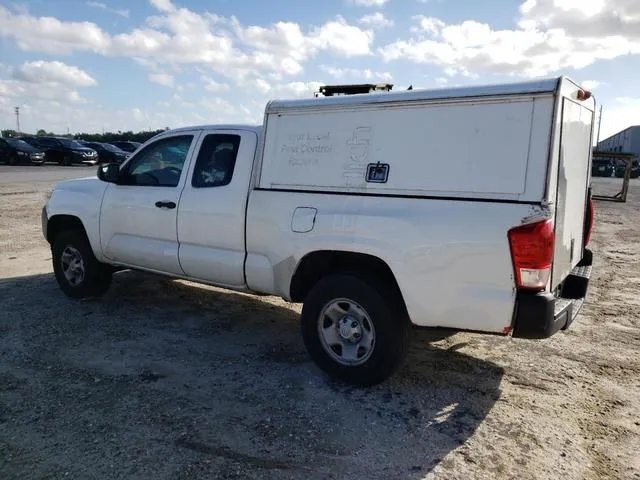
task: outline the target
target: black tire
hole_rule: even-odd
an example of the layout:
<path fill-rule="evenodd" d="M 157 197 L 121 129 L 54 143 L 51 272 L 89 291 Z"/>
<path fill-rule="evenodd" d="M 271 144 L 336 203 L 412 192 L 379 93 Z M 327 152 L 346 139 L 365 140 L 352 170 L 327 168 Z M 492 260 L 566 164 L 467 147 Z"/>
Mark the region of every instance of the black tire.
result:
<path fill-rule="evenodd" d="M 310 291 L 304 302 L 301 318 L 301 326 L 303 341 L 312 359 L 323 371 L 331 376 L 355 385 L 368 386 L 379 384 L 395 373 L 402 364 L 408 351 L 410 336 L 410 321 L 396 289 L 376 275 L 365 272 L 331 274 L 322 278 Z M 375 339 L 370 355 L 363 363 L 356 365 L 346 365 L 335 359 L 327 350 L 319 326 L 324 307 L 337 299 L 346 299 L 363 308 L 375 331 Z M 322 321 L 326 327 L 327 317 Z"/>
<path fill-rule="evenodd" d="M 85 233 L 77 229 L 62 231 L 55 237 L 52 247 L 52 259 L 54 272 L 57 282 L 64 293 L 71 298 L 80 299 L 98 297 L 107 292 L 111 284 L 112 278 L 112 268 L 98 261 L 94 255 Z M 82 260 L 84 274 L 82 280 L 74 284 L 69 280 L 65 274 L 63 263 L 63 253 L 68 248 L 77 251 Z"/>
<path fill-rule="evenodd" d="M 66 166 L 71 166 L 73 162 L 72 161 L 71 157 L 69 155 L 65 155 L 62 157 L 61 164 L 61 165 Z"/>

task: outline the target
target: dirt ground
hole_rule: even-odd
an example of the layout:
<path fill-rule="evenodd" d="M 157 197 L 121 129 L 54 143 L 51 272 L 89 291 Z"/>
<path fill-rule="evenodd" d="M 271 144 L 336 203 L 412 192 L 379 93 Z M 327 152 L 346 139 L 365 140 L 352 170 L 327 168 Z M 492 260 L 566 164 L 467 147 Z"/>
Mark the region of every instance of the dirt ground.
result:
<path fill-rule="evenodd" d="M 40 231 L 40 210 L 48 183 L 12 183 L 0 185 L 0 479 L 107 479 L 258 478 L 413 479 L 640 479 L 640 183 L 634 181 L 627 204 L 598 202 L 593 246 L 596 264 L 587 304 L 571 329 L 543 342 L 460 333 L 445 338 L 416 330 L 406 366 L 388 382 L 372 389 L 359 389 L 335 383 L 322 374 L 309 359 L 300 340 L 297 316 L 299 308 L 271 298 L 247 296 L 132 272 L 118 273 L 110 292 L 99 301 L 77 302 L 64 298 L 51 273 L 50 253 Z"/>

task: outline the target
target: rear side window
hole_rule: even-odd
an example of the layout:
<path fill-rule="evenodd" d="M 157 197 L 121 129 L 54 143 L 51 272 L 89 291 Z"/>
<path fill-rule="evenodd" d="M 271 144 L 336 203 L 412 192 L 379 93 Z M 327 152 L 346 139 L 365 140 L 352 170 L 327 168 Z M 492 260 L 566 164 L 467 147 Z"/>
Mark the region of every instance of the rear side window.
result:
<path fill-rule="evenodd" d="M 201 146 L 194 169 L 192 180 L 192 186 L 198 188 L 217 187 L 227 185 L 231 182 L 235 165 L 237 155 L 240 142 L 240 136 L 229 134 L 209 134 L 204 139 Z"/>

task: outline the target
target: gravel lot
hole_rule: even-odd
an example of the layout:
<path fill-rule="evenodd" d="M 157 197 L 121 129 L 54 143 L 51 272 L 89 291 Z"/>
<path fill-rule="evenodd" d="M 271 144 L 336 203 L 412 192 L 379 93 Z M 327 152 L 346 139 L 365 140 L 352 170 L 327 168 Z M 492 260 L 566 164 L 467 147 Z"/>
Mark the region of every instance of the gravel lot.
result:
<path fill-rule="evenodd" d="M 0 478 L 4 480 L 52 478 L 95 479 L 137 478 L 152 479 L 208 478 L 491 479 L 640 479 L 640 295 L 640 183 L 634 181 L 626 204 L 599 202 L 596 206 L 596 228 L 592 243 L 597 259 L 587 305 L 569 331 L 540 342 L 463 333 L 447 336 L 416 330 L 407 364 L 391 381 L 372 389 L 358 389 L 335 383 L 319 372 L 302 347 L 297 320 L 299 308 L 269 297 L 254 297 L 133 272 L 118 273 L 110 292 L 99 301 L 75 302 L 63 297 L 51 273 L 50 253 L 40 231 L 40 209 L 47 189 L 55 177 L 92 175 L 94 170 L 44 167 L 11 178 L 9 167 L 0 167 Z"/>

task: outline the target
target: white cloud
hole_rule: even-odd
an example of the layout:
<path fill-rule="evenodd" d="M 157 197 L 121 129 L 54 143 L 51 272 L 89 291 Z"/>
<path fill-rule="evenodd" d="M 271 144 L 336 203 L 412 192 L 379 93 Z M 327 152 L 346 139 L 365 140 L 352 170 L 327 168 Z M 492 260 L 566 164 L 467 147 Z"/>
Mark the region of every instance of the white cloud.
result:
<path fill-rule="evenodd" d="M 172 3 L 171 0 L 150 0 L 150 3 L 156 8 L 161 11 L 166 12 L 171 12 L 175 10 L 175 8 Z"/>
<path fill-rule="evenodd" d="M 370 26 L 374 28 L 381 28 L 390 27 L 394 25 L 393 21 L 387 18 L 380 11 L 375 13 L 362 16 L 359 21 L 361 24 Z"/>
<path fill-rule="evenodd" d="M 296 98 L 313 97 L 313 94 L 318 91 L 320 86 L 324 84 L 323 82 L 313 81 L 297 81 L 273 86 L 269 92 L 272 97 L 286 98 L 287 97 Z"/>
<path fill-rule="evenodd" d="M 174 87 L 174 78 L 172 75 L 164 73 L 154 73 L 149 75 L 149 80 L 160 85 L 168 87 Z"/>
<path fill-rule="evenodd" d="M 13 70 L 13 77 L 14 79 L 33 84 L 49 84 L 53 83 L 62 85 L 70 88 L 95 86 L 97 83 L 95 79 L 82 70 L 75 66 L 69 65 L 59 61 L 34 61 L 25 63 Z"/>
<path fill-rule="evenodd" d="M 526 0 L 520 7 L 521 18 L 519 24 L 523 28 L 561 29 L 571 37 L 594 38 L 619 37 L 640 40 L 640 2 L 633 0 L 591 0 L 587 2 L 580 2 L 576 0 Z"/>
<path fill-rule="evenodd" d="M 0 80 L 0 98 L 5 100 L 1 103 L 20 104 L 29 104 L 32 102 L 40 100 L 46 101 L 72 103 L 87 103 L 86 99 L 80 96 L 79 91 L 54 83 L 45 83 L 41 84 L 22 82 L 14 80 Z"/>
<path fill-rule="evenodd" d="M 201 100 L 201 105 L 209 109 L 213 110 L 220 115 L 228 116 L 232 114 L 237 113 L 238 108 L 225 99 L 218 97 L 208 97 Z"/>
<path fill-rule="evenodd" d="M 586 89 L 589 90 L 593 90 L 597 88 L 601 83 L 601 82 L 594 80 L 585 80 L 581 82 L 580 81 L 581 86 Z"/>
<path fill-rule="evenodd" d="M 176 65 L 183 64 L 203 65 L 222 75 L 235 79 L 259 75 L 297 75 L 303 71 L 303 64 L 321 51 L 348 58 L 360 55 L 370 55 L 374 32 L 350 24 L 341 16 L 303 31 L 299 24 L 281 21 L 269 26 L 244 26 L 235 17 L 227 18 L 211 14 L 200 15 L 186 8 L 178 8 L 169 0 L 151 0 L 152 5 L 160 11 L 158 15 L 147 18 L 146 24 L 120 34 L 110 35 L 93 22 L 64 22 L 52 17 L 36 17 L 26 13 L 19 16 L 0 6 L 0 36 L 13 37 L 21 49 L 61 55 L 87 51 L 109 56 L 127 57 L 156 66 L 162 64 Z"/>
<path fill-rule="evenodd" d="M 270 91 L 272 87 L 271 86 L 266 80 L 262 79 L 258 78 L 260 79 L 255 79 L 253 82 L 257 90 L 261 93 L 266 93 Z"/>
<path fill-rule="evenodd" d="M 411 18 L 417 21 L 418 25 L 411 28 L 411 32 L 424 32 L 430 34 L 437 34 L 445 25 L 445 23 L 437 18 L 424 16 L 425 15 L 417 15 Z"/>
<path fill-rule="evenodd" d="M 392 74 L 389 72 L 377 72 L 367 69 L 359 70 L 361 69 L 335 67 L 333 66 L 321 65 L 320 68 L 333 77 L 337 79 L 342 79 L 350 77 L 360 80 L 365 80 L 368 82 L 390 82 L 392 79 Z"/>
<path fill-rule="evenodd" d="M 367 55 L 371 53 L 370 48 L 373 38 L 373 32 L 350 25 L 342 18 L 338 17 L 336 20 L 328 22 L 312 31 L 309 37 L 309 43 L 318 50 L 327 50 L 342 56 L 349 57 L 361 55 Z"/>
<path fill-rule="evenodd" d="M 35 129 L 55 124 L 59 125 L 69 117 L 55 117 L 64 108 L 66 112 L 89 102 L 81 96 L 77 89 L 98 85 L 96 80 L 78 67 L 55 61 L 32 61 L 13 68 L 3 68 L 0 72 L 0 107 L 5 108 L 15 105 L 22 106 L 21 114 L 23 118 L 22 127 L 26 128 L 31 120 L 40 122 Z"/>
<path fill-rule="evenodd" d="M 101 2 L 93 1 L 89 1 L 85 3 L 91 7 L 100 9 L 114 13 L 121 16 L 125 18 L 129 18 L 130 11 L 126 9 L 114 9 L 109 7 L 105 4 Z"/>
<path fill-rule="evenodd" d="M 218 82 L 202 74 L 201 79 L 205 89 L 212 92 L 221 92 L 228 91 L 231 87 L 227 84 Z"/>
<path fill-rule="evenodd" d="M 444 73 L 449 77 L 452 77 L 456 75 L 458 71 L 456 68 L 452 67 L 447 67 L 443 69 Z"/>
<path fill-rule="evenodd" d="M 318 91 L 320 86 L 325 83 L 317 81 L 300 81 L 277 84 L 272 84 L 261 78 L 247 80 L 241 84 L 241 87 L 248 90 L 254 90 L 269 99 L 278 98 L 298 98 L 307 97 L 312 98 L 314 93 Z"/>
<path fill-rule="evenodd" d="M 102 29 L 92 22 L 63 22 L 53 17 L 34 17 L 25 13 L 14 15 L 6 8 L 0 5 L 0 35 L 15 38 L 18 45 L 22 50 L 63 55 L 76 51 L 91 51 L 99 53 L 105 53 L 108 46 L 110 38 Z"/>
<path fill-rule="evenodd" d="M 261 111 L 256 110 L 252 110 L 246 106 L 239 103 L 232 103 L 220 97 L 204 98 L 200 103 L 206 110 L 206 117 L 201 118 L 204 122 L 205 118 L 207 123 L 217 122 L 222 123 L 249 123 L 253 124 L 261 122 Z"/>
<path fill-rule="evenodd" d="M 380 7 L 387 3 L 387 2 L 391 0 L 349 0 L 349 2 L 355 5 L 369 7 Z"/>
<path fill-rule="evenodd" d="M 520 16 L 516 29 L 493 30 L 488 24 L 470 20 L 457 24 L 448 24 L 437 18 L 419 16 L 414 18 L 419 24 L 411 30 L 416 35 L 411 38 L 398 40 L 380 48 L 377 52 L 386 60 L 407 59 L 416 63 L 426 63 L 474 73 L 485 72 L 524 76 L 540 76 L 570 68 L 581 69 L 600 59 L 609 59 L 628 54 L 640 53 L 640 2 L 629 0 L 596 0 L 586 3 L 575 0 L 527 0 L 520 6 Z"/>

